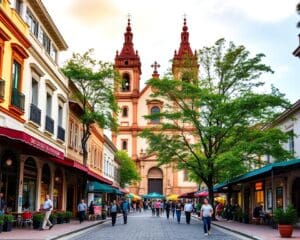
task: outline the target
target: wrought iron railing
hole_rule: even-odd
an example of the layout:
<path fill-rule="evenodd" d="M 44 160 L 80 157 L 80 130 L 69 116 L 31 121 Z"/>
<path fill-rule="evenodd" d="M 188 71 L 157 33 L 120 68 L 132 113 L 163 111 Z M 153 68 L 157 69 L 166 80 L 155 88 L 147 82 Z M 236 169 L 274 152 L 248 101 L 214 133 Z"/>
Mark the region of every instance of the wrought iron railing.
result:
<path fill-rule="evenodd" d="M 60 126 L 58 126 L 57 133 L 57 138 L 63 141 L 65 141 L 65 129 Z"/>
<path fill-rule="evenodd" d="M 31 103 L 30 110 L 30 120 L 35 123 L 39 125 L 40 125 L 41 121 L 41 111 L 36 105 L 32 104 Z"/>
<path fill-rule="evenodd" d="M 12 90 L 11 105 L 17 108 L 23 112 L 24 112 L 25 95 L 18 90 L 19 89 L 13 88 Z"/>
<path fill-rule="evenodd" d="M 53 134 L 54 132 L 54 121 L 51 117 L 47 116 L 46 115 L 46 119 L 45 130 Z"/>

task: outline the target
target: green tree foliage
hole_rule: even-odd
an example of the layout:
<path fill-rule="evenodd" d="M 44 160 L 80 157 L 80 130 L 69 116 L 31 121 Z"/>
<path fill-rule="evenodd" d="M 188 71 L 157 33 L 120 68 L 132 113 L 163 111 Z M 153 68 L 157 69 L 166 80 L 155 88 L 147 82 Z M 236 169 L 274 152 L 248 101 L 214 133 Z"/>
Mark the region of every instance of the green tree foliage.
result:
<path fill-rule="evenodd" d="M 90 131 L 91 124 L 97 124 L 102 128 L 117 129 L 117 123 L 114 116 L 118 109 L 114 96 L 114 85 L 113 81 L 116 75 L 112 65 L 106 62 L 97 61 L 92 56 L 93 52 L 92 48 L 83 54 L 75 53 L 72 56 L 66 63 L 62 69 L 63 73 L 69 78 L 69 80 L 74 82 L 79 91 L 73 97 L 82 104 L 83 112 L 81 116 L 83 131 L 82 139 L 81 139 L 83 154 L 83 161 L 86 166 L 87 162 L 88 156 L 87 146 L 87 142 L 91 134 Z"/>
<path fill-rule="evenodd" d="M 205 47 L 199 51 L 200 77 L 189 81 L 184 81 L 167 76 L 162 79 L 149 79 L 148 84 L 155 90 L 152 97 L 163 99 L 165 103 L 161 113 L 144 117 L 150 119 L 160 117 L 162 121 L 161 128 L 143 130 L 141 136 L 147 139 L 149 143 L 149 153 L 156 153 L 160 164 L 177 163 L 179 168 L 191 171 L 193 177 L 198 176 L 199 180 L 204 182 L 208 187 L 211 201 L 213 197 L 213 185 L 218 182 L 227 179 L 245 172 L 249 166 L 258 162 L 258 156 L 267 154 L 281 160 L 292 157 L 290 153 L 282 148 L 282 143 L 287 141 L 288 136 L 279 129 L 275 128 L 262 128 L 275 119 L 279 112 L 289 106 L 288 102 L 278 90 L 273 87 L 271 93 L 267 93 L 260 90 L 264 84 L 259 78 L 264 73 L 272 73 L 271 68 L 262 63 L 263 54 L 258 54 L 252 57 L 249 51 L 243 46 L 237 46 L 231 41 L 228 45 L 224 39 L 220 39 L 212 47 Z M 188 139 L 190 135 L 195 136 L 196 142 L 192 144 Z"/>
<path fill-rule="evenodd" d="M 127 184 L 131 185 L 141 180 L 139 173 L 136 166 L 134 162 L 129 156 L 127 152 L 123 151 L 118 151 L 116 154 L 116 158 L 119 160 L 120 164 L 120 186 L 123 187 Z"/>

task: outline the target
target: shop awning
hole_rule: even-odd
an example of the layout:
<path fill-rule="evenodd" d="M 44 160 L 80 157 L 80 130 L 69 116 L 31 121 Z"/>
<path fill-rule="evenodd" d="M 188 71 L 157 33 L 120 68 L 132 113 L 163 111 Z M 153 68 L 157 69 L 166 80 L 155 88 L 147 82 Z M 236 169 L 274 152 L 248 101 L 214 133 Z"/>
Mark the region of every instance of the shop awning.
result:
<path fill-rule="evenodd" d="M 178 197 L 181 198 L 194 198 L 194 196 L 195 192 L 189 192 L 187 193 L 182 194 Z"/>
<path fill-rule="evenodd" d="M 51 156 L 55 157 L 59 159 L 64 159 L 64 153 L 55 148 L 28 134 L 22 131 L 12 129 L 3 127 L 0 127 L 0 136 L 21 142 L 29 145 L 35 148 L 36 149 L 41 151 Z"/>
<path fill-rule="evenodd" d="M 100 182 L 92 181 L 94 182 L 89 182 L 87 188 L 87 192 L 94 193 L 113 193 L 118 194 L 119 191 L 116 189 L 106 184 L 98 183 Z"/>
<path fill-rule="evenodd" d="M 277 171 L 289 169 L 294 168 L 297 166 L 300 166 L 300 159 L 292 159 L 294 160 L 289 160 L 270 164 L 258 169 L 256 169 L 245 174 L 239 176 L 228 181 L 218 184 L 214 186 L 214 190 L 217 192 L 222 190 L 223 189 L 227 188 L 232 185 L 235 184 L 243 182 L 252 180 L 262 176 L 266 176 L 272 172 L 273 171 Z"/>
<path fill-rule="evenodd" d="M 111 185 L 113 184 L 113 182 L 109 180 L 104 177 L 101 176 L 94 172 L 89 169 L 88 168 L 87 174 L 92 177 L 100 181 L 101 182 Z"/>

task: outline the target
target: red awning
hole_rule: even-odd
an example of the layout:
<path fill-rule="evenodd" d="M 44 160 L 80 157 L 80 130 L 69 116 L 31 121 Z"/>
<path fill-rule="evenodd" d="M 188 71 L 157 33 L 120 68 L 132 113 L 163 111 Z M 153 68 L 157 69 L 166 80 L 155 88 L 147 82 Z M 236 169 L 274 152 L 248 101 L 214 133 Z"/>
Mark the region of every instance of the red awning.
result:
<path fill-rule="evenodd" d="M 3 127 L 0 127 L 0 136 L 2 136 L 10 139 L 19 141 L 27 144 L 43 152 L 61 160 L 64 159 L 64 153 L 49 145 L 36 138 L 31 136 L 28 134 L 21 131 Z"/>
<path fill-rule="evenodd" d="M 121 188 L 119 189 L 122 193 L 127 194 L 130 192 L 128 190 Z"/>
<path fill-rule="evenodd" d="M 196 197 L 208 197 L 209 194 L 208 191 L 200 191 L 202 192 L 197 192 L 193 195 Z"/>
<path fill-rule="evenodd" d="M 177 197 L 179 198 L 194 198 L 194 196 L 195 192 L 189 192 L 187 193 L 181 194 L 181 195 Z"/>

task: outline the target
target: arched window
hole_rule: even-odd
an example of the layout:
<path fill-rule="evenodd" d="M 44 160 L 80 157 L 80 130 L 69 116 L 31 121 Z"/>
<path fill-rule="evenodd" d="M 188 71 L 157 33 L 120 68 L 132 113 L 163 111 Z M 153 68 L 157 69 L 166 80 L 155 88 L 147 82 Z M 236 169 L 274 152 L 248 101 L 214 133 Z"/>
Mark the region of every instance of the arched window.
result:
<path fill-rule="evenodd" d="M 122 77 L 122 82 L 121 91 L 124 92 L 129 92 L 131 88 L 130 83 L 130 75 L 128 73 L 124 73 Z"/>
<path fill-rule="evenodd" d="M 128 107 L 126 106 L 125 105 L 122 109 L 122 117 L 128 117 Z"/>
<path fill-rule="evenodd" d="M 27 210 L 34 211 L 36 208 L 36 196 L 37 176 L 37 167 L 34 159 L 30 157 L 25 161 L 24 166 L 23 189 L 23 200 L 22 209 Z"/>
<path fill-rule="evenodd" d="M 126 140 L 122 140 L 122 150 L 127 150 L 128 148 L 128 141 Z"/>
<path fill-rule="evenodd" d="M 41 186 L 41 190 L 40 201 L 42 204 L 45 200 L 45 197 L 47 193 L 48 195 L 50 191 L 51 177 L 51 172 L 50 168 L 48 164 L 44 164 L 42 170 Z"/>
<path fill-rule="evenodd" d="M 153 115 L 161 113 L 160 112 L 160 108 L 156 106 L 155 106 L 151 108 L 151 116 L 153 113 Z M 160 117 L 156 117 L 152 119 L 151 118 L 151 122 L 152 124 L 156 124 L 160 123 Z"/>
<path fill-rule="evenodd" d="M 53 199 L 53 205 L 54 209 L 62 209 L 62 205 L 63 187 L 63 174 L 60 168 L 57 168 L 55 172 L 54 179 Z"/>

